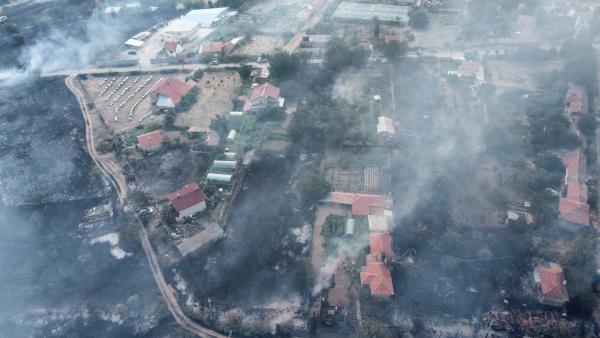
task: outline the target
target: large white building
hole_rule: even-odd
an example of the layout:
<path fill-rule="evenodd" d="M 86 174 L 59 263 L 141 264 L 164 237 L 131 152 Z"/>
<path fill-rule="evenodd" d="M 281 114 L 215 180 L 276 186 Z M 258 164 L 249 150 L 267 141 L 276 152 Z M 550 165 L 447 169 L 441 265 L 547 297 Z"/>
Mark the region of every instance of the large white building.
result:
<path fill-rule="evenodd" d="M 226 7 L 219 7 L 221 8 L 216 8 L 192 10 L 185 15 L 179 18 L 170 21 L 167 26 L 163 30 L 164 33 L 174 38 L 181 40 L 190 39 L 194 37 L 200 28 L 211 28 L 215 24 L 222 19 L 228 8 Z"/>

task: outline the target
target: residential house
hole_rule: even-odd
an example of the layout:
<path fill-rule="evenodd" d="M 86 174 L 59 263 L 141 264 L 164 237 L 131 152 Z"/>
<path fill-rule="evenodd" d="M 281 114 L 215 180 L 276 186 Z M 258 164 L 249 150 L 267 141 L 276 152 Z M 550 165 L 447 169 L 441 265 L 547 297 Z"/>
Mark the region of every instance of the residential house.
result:
<path fill-rule="evenodd" d="M 203 44 L 200 48 L 200 53 L 204 56 L 214 57 L 218 57 L 222 56 L 224 47 L 224 43 L 222 42 L 218 42 L 212 41 L 214 42 L 208 42 Z"/>
<path fill-rule="evenodd" d="M 392 247 L 392 238 L 388 233 L 372 232 L 369 236 L 370 246 L 370 250 L 371 254 L 377 256 L 386 258 L 390 258 L 390 259 L 394 257 L 394 253 Z"/>
<path fill-rule="evenodd" d="M 172 57 L 177 57 L 177 55 L 182 53 L 183 51 L 183 47 L 178 42 L 174 41 L 166 41 L 164 44 L 164 49 L 167 54 L 168 55 Z"/>
<path fill-rule="evenodd" d="M 346 205 L 351 206 L 353 215 L 357 216 L 380 215 L 384 215 L 385 211 L 385 196 L 380 195 L 356 193 L 336 192 L 331 192 L 320 202 Z"/>
<path fill-rule="evenodd" d="M 156 104 L 159 108 L 164 108 L 171 109 L 176 107 L 181 101 L 184 96 L 191 91 L 194 85 L 187 83 L 175 78 L 160 78 L 152 88 L 150 92 L 154 97 Z"/>
<path fill-rule="evenodd" d="M 461 78 L 475 79 L 479 83 L 485 82 L 485 78 L 483 66 L 479 62 L 470 60 L 465 60 L 459 65 L 458 70 L 458 76 Z"/>
<path fill-rule="evenodd" d="M 565 178 L 565 186 L 566 195 L 559 198 L 559 210 L 558 225 L 565 229 L 573 231 L 578 231 L 590 225 L 590 207 L 588 203 L 588 193 L 586 184 L 587 178 L 587 174 L 586 169 L 587 165 L 586 156 L 578 150 L 565 155 L 561 158 L 566 169 Z"/>
<path fill-rule="evenodd" d="M 206 209 L 206 196 L 196 183 L 190 183 L 179 190 L 168 195 L 168 199 L 172 204 L 177 213 L 177 221 L 181 221 L 186 217 L 190 217 Z"/>
<path fill-rule="evenodd" d="M 361 285 L 369 285 L 371 296 L 385 297 L 394 296 L 394 290 L 390 269 L 374 256 L 371 254 L 366 257 L 366 266 L 361 269 L 360 278 Z"/>
<path fill-rule="evenodd" d="M 564 273 L 562 267 L 556 263 L 548 262 L 543 262 L 534 268 L 534 281 L 540 285 L 540 294 L 539 299 L 540 303 L 553 306 L 560 307 L 569 301 L 569 297 L 566 285 L 567 283 L 564 277 Z"/>
<path fill-rule="evenodd" d="M 589 112 L 588 107 L 588 96 L 585 88 L 581 86 L 574 85 L 570 85 L 567 93 L 566 102 L 567 105 L 566 110 L 572 122 L 576 122 L 577 118 L 583 114 L 587 114 Z"/>
<path fill-rule="evenodd" d="M 377 133 L 377 137 L 383 142 L 388 141 L 394 138 L 395 134 L 395 129 L 394 122 L 391 118 L 383 116 L 378 116 Z"/>
<path fill-rule="evenodd" d="M 245 102 L 243 109 L 243 113 L 250 113 L 255 112 L 261 109 L 272 106 L 279 106 L 283 107 L 282 97 L 280 99 L 280 89 L 277 87 L 268 83 L 266 83 L 255 87 L 252 91 L 250 96 Z"/>
<path fill-rule="evenodd" d="M 138 145 L 138 149 L 149 152 L 157 150 L 161 147 L 163 140 L 162 136 L 160 131 L 155 131 L 148 133 L 137 136 Z"/>

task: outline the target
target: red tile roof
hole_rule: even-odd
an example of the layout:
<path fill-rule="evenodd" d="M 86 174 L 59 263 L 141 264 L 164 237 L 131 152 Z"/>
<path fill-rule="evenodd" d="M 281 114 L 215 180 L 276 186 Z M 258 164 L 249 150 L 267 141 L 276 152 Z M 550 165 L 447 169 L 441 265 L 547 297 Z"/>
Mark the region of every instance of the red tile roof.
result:
<path fill-rule="evenodd" d="M 403 36 L 399 33 L 389 33 L 391 34 L 387 34 L 384 36 L 384 40 L 388 43 L 392 42 L 393 41 L 400 42 L 404 41 L 404 40 Z"/>
<path fill-rule="evenodd" d="M 280 93 L 280 89 L 277 87 L 268 83 L 265 83 L 254 88 L 249 99 L 251 101 L 253 101 L 263 97 L 270 97 L 275 99 L 279 98 Z"/>
<path fill-rule="evenodd" d="M 478 62 L 470 60 L 467 60 L 462 62 L 460 66 L 459 65 L 458 70 L 461 76 L 472 77 L 476 77 L 479 72 L 481 64 Z"/>
<path fill-rule="evenodd" d="M 376 255 L 383 253 L 386 255 L 384 256 L 390 258 L 394 257 L 394 253 L 392 249 L 392 239 L 390 235 L 386 233 L 371 233 L 369 237 L 370 243 L 370 250 L 371 254 Z"/>
<path fill-rule="evenodd" d="M 152 149 L 157 146 L 161 144 L 163 140 L 160 131 L 155 131 L 148 133 L 137 136 L 138 143 L 138 147 L 143 150 L 147 150 Z"/>
<path fill-rule="evenodd" d="M 222 42 L 208 42 L 204 44 L 203 44 L 201 48 L 201 53 L 206 54 L 216 54 L 221 53 L 224 47 L 224 43 Z"/>
<path fill-rule="evenodd" d="M 569 301 L 569 298 L 566 286 L 563 284 L 564 278 L 563 269 L 557 264 L 551 263 L 544 266 L 542 265 L 537 267 L 540 279 L 541 289 L 541 296 L 557 303 L 563 303 Z"/>
<path fill-rule="evenodd" d="M 567 96 L 568 109 L 567 109 L 570 114 L 581 113 L 579 114 L 584 114 L 588 113 L 588 96 L 586 91 L 584 87 L 572 85 L 569 89 Z"/>
<path fill-rule="evenodd" d="M 185 96 L 194 86 L 175 78 L 160 78 L 156 83 L 151 89 L 151 93 L 163 95 L 169 97 L 175 106 L 179 104 L 183 96 Z"/>
<path fill-rule="evenodd" d="M 559 201 L 559 221 L 565 221 L 571 223 L 580 225 L 589 226 L 590 220 L 590 207 L 586 202 L 582 202 L 561 197 Z"/>
<path fill-rule="evenodd" d="M 168 41 L 164 43 L 164 49 L 165 49 L 172 53 L 175 53 L 177 49 L 177 43 L 173 41 Z"/>
<path fill-rule="evenodd" d="M 385 197 L 382 195 L 360 194 L 354 194 L 352 202 L 352 214 L 365 216 L 370 215 L 383 215 L 385 208 Z"/>
<path fill-rule="evenodd" d="M 168 198 L 173 205 L 176 211 L 180 212 L 191 207 L 196 205 L 206 200 L 206 196 L 196 183 L 190 183 L 178 191 L 175 192 L 168 195 Z"/>
<path fill-rule="evenodd" d="M 368 255 L 366 260 L 367 264 L 360 273 L 360 277 L 361 285 L 369 285 L 370 289 L 371 295 L 376 296 L 390 296 L 394 295 L 394 289 L 390 270 L 382 263 L 377 261 L 372 255 Z"/>
<path fill-rule="evenodd" d="M 577 181 L 583 183 L 587 180 L 587 158 L 581 151 L 577 150 L 577 151 L 570 152 L 562 156 L 561 159 L 566 169 L 566 181 Z"/>

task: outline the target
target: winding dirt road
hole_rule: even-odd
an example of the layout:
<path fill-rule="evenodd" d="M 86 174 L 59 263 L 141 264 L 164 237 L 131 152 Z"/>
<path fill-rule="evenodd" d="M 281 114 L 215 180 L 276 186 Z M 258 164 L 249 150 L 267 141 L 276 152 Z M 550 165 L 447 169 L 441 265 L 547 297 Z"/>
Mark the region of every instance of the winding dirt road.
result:
<path fill-rule="evenodd" d="M 226 338 L 226 336 L 202 326 L 196 323 L 185 315 L 178 302 L 173 288 L 167 283 L 161 270 L 155 253 L 149 238 L 148 233 L 136 215 L 133 215 L 140 226 L 140 238 L 143 249 L 146 255 L 155 280 L 158 286 L 162 296 L 169 310 L 178 324 L 183 328 L 191 333 L 201 337 L 212 338 Z M 85 95 L 77 86 L 75 76 L 68 76 L 65 81 L 66 85 L 76 97 L 82 112 L 85 121 L 86 129 L 86 147 L 93 161 L 117 191 L 118 198 L 122 204 L 125 199 L 127 191 L 127 186 L 120 167 L 111 157 L 101 156 L 96 152 L 93 130 L 92 117 L 85 101 Z"/>

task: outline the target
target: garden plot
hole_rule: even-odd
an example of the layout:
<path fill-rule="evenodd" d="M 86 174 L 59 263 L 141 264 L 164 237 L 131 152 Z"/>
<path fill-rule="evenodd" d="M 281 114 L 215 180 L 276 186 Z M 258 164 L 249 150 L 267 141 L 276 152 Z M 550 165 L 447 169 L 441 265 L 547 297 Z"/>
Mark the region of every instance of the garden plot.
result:
<path fill-rule="evenodd" d="M 333 187 L 335 191 L 360 192 L 383 193 L 388 192 L 390 184 L 390 179 L 388 157 L 383 148 L 370 152 L 363 152 L 345 151 L 328 159 Z"/>

